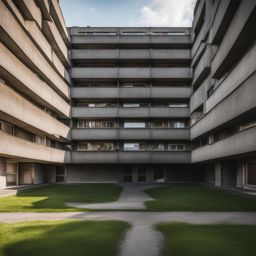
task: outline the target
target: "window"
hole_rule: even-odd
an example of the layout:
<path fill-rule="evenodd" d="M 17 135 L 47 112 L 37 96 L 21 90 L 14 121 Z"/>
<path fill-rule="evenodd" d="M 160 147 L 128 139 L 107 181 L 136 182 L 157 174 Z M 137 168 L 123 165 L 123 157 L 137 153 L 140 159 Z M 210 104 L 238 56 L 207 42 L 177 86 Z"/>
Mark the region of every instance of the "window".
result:
<path fill-rule="evenodd" d="M 88 149 L 88 143 L 86 143 L 80 142 L 79 144 L 78 142 L 77 149 L 77 150 L 82 151 L 87 151 Z"/>
<path fill-rule="evenodd" d="M 114 143 L 103 142 L 97 143 L 80 142 L 79 144 L 78 142 L 77 149 L 79 151 L 111 151 L 115 149 L 114 144 Z"/>
<path fill-rule="evenodd" d="M 208 98 L 213 94 L 214 90 L 214 86 L 211 86 L 207 92 L 207 96 Z"/>
<path fill-rule="evenodd" d="M 144 143 L 124 143 L 123 148 L 124 151 L 142 151 L 146 149 L 146 144 Z"/>
<path fill-rule="evenodd" d="M 149 85 L 150 84 L 140 83 L 123 83 L 121 84 L 120 85 L 120 86 L 126 88 L 141 87 L 148 87 Z"/>
<path fill-rule="evenodd" d="M 132 108 L 135 107 L 133 108 L 140 107 L 146 107 L 149 105 L 146 103 L 123 103 L 123 107 L 126 108 Z"/>
<path fill-rule="evenodd" d="M 159 120 L 154 120 L 152 123 L 152 128 L 167 128 L 167 121 Z"/>
<path fill-rule="evenodd" d="M 102 121 L 102 128 L 115 128 L 115 122 L 113 121 Z"/>
<path fill-rule="evenodd" d="M 46 143 L 46 138 L 38 135 L 34 135 L 34 141 L 35 143 L 45 145 Z"/>
<path fill-rule="evenodd" d="M 15 129 L 14 125 L 8 123 L 3 121 L 0 121 L 0 131 L 7 133 L 7 134 L 14 135 L 15 131 Z"/>
<path fill-rule="evenodd" d="M 78 105 L 76 106 L 81 107 L 87 107 L 91 108 L 98 107 L 114 107 L 117 105 L 114 103 L 90 103 L 80 102 L 76 104 Z"/>
<path fill-rule="evenodd" d="M 170 121 L 169 126 L 171 128 L 185 128 L 185 122 L 183 121 Z"/>
<path fill-rule="evenodd" d="M 122 32 L 122 35 L 145 35 L 145 32 L 136 31 L 132 32 L 133 31 L 129 32 Z"/>
<path fill-rule="evenodd" d="M 146 127 L 146 123 L 144 122 L 126 121 L 124 123 L 124 128 L 144 128 Z"/>
<path fill-rule="evenodd" d="M 256 126 L 256 122 L 254 121 L 255 122 L 250 122 L 239 126 L 239 131 L 242 131 L 248 129 L 252 127 L 255 127 Z"/>
<path fill-rule="evenodd" d="M 155 35 L 171 35 L 176 36 L 181 35 L 185 35 L 185 32 L 179 31 L 181 32 L 176 31 L 178 32 L 153 32 L 150 34 Z"/>
<path fill-rule="evenodd" d="M 168 149 L 171 151 L 184 151 L 185 149 L 185 145 L 183 144 L 168 144 Z"/>
<path fill-rule="evenodd" d="M 107 121 L 103 120 L 105 121 L 98 120 L 100 121 L 79 121 L 81 120 L 77 121 L 77 128 L 115 128 L 115 125 L 116 127 L 115 121 L 109 120 Z"/>
<path fill-rule="evenodd" d="M 167 150 L 167 145 L 163 143 L 153 143 L 152 146 L 152 151 L 163 151 Z"/>
<path fill-rule="evenodd" d="M 188 107 L 188 104 L 186 103 L 169 103 L 169 105 L 167 106 L 172 107 L 176 107 L 174 108 L 178 107 L 176 108 Z"/>

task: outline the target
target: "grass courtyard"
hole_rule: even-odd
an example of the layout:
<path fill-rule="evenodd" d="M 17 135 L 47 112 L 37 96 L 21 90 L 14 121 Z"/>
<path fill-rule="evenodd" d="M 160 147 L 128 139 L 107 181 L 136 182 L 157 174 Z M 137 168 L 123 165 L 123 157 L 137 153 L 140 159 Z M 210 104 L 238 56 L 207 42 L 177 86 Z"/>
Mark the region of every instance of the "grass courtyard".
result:
<path fill-rule="evenodd" d="M 74 211 L 81 211 L 84 209 L 71 208 L 65 205 L 65 203 L 70 202 L 95 203 L 102 203 L 115 201 L 118 199 L 122 189 L 120 186 L 112 184 L 93 184 L 71 185 L 49 185 L 22 190 L 18 191 L 17 195 L 0 198 L 0 212 L 30 212 L 28 211 L 37 212 L 51 212 Z"/>
<path fill-rule="evenodd" d="M 115 255 L 118 247 L 118 243 L 122 238 L 124 233 L 129 226 L 127 223 L 118 221 L 49 221 L 47 222 L 27 222 L 11 224 L 6 224 L 0 223 L 0 256 L 9 256 L 13 255 L 18 256 L 54 256 L 58 255 L 67 256 L 85 255 L 96 256 L 110 256 Z"/>
<path fill-rule="evenodd" d="M 200 255 L 215 256 L 238 256 L 255 255 L 256 247 L 255 241 L 256 233 L 256 226 L 240 225 L 194 225 L 182 223 L 166 223 L 157 225 L 157 229 L 163 233 L 164 237 L 164 243 L 162 253 L 165 256 L 196 256 Z"/>
<path fill-rule="evenodd" d="M 232 193 L 222 190 L 207 186 L 194 184 L 173 184 L 167 186 L 145 190 L 149 195 L 155 199 L 154 201 L 149 201 L 145 203 L 148 210 L 153 211 L 256 211 L 256 198 L 248 197 L 243 195 Z"/>

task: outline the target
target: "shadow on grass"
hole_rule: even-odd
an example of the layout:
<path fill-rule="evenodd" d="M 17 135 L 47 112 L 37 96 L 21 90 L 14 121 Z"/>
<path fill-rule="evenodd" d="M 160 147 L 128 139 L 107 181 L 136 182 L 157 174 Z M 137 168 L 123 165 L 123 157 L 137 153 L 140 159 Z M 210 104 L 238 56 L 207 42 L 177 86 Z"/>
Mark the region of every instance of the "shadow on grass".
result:
<path fill-rule="evenodd" d="M 18 256 L 52 256 L 58 255 L 67 256 L 87 255 L 94 256 L 111 256 L 115 254 L 119 240 L 129 226 L 127 223 L 118 221 L 67 221 L 65 222 L 39 222 L 21 223 L 8 225 L 7 232 L 11 230 L 12 234 L 2 249 L 4 255 L 9 256 L 13 255 Z"/>
<path fill-rule="evenodd" d="M 164 223 L 156 225 L 156 229 L 163 233 L 164 237 L 164 244 L 162 252 L 162 255 L 166 256 L 173 255 L 186 256 L 188 255 L 193 256 L 203 255 L 212 256 L 236 256 L 255 255 L 256 246 L 255 242 L 256 230 L 256 226 L 242 225 L 216 224 L 218 225 L 203 225 L 180 223 Z"/>
<path fill-rule="evenodd" d="M 78 209 L 72 208 L 65 204 L 69 202 L 94 203 L 103 203 L 117 201 L 123 188 L 114 184 L 93 184 L 61 185 L 55 184 L 46 186 L 32 188 L 18 191 L 17 195 L 4 198 L 0 198 L 0 211 L 17 211 L 26 211 L 30 210 L 43 211 L 78 211 Z"/>

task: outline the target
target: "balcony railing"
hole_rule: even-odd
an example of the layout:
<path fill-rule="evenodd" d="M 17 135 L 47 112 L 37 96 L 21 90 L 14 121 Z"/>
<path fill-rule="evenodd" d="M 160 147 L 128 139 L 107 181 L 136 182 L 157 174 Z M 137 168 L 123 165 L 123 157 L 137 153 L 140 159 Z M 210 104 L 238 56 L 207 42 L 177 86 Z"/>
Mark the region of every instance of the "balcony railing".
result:
<path fill-rule="evenodd" d="M 146 128 L 147 129 L 141 128 L 119 128 L 121 129 L 115 128 L 102 128 L 98 129 L 71 129 L 71 136 L 73 140 L 189 140 L 189 129 L 185 128 L 180 129 L 166 128 L 150 128 L 152 129 Z"/>
<path fill-rule="evenodd" d="M 190 153 L 189 151 L 175 152 L 176 151 L 170 152 L 151 152 L 147 151 L 141 152 L 118 152 L 112 151 L 114 152 L 72 152 L 71 159 L 72 163 L 94 163 L 101 164 L 106 163 L 104 164 L 111 163 L 130 163 L 128 164 L 139 163 L 149 164 L 156 163 L 190 163 L 191 159 Z"/>
<path fill-rule="evenodd" d="M 185 117 L 189 118 L 189 108 L 184 107 L 184 108 L 175 107 L 171 108 L 165 107 L 154 107 L 128 108 L 106 107 L 101 107 L 103 108 L 97 107 L 92 108 L 84 107 L 72 107 L 72 117 L 75 118 L 118 118 L 116 117 L 125 118 L 160 118 Z"/>

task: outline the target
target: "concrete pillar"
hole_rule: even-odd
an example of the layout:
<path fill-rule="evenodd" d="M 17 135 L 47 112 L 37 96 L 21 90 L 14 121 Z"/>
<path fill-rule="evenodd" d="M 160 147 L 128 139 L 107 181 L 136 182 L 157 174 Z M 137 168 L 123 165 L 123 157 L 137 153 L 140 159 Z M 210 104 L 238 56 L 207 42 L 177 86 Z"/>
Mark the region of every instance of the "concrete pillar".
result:
<path fill-rule="evenodd" d="M 153 183 L 153 166 L 148 166 L 147 169 L 147 183 Z"/>
<path fill-rule="evenodd" d="M 132 171 L 132 182 L 138 182 L 138 168 L 136 167 L 135 169 L 133 166 Z"/>
<path fill-rule="evenodd" d="M 215 165 L 215 186 L 221 186 L 222 184 L 222 176 L 221 169 L 222 165 L 221 167 L 221 162 L 216 162 Z"/>
<path fill-rule="evenodd" d="M 0 157 L 0 189 L 2 189 L 6 187 L 6 163 L 5 159 Z"/>
<path fill-rule="evenodd" d="M 246 167 L 246 163 L 242 162 L 239 162 L 237 168 L 237 182 L 236 186 L 239 188 L 244 188 L 245 184 L 246 186 L 245 181 L 245 175 Z"/>

